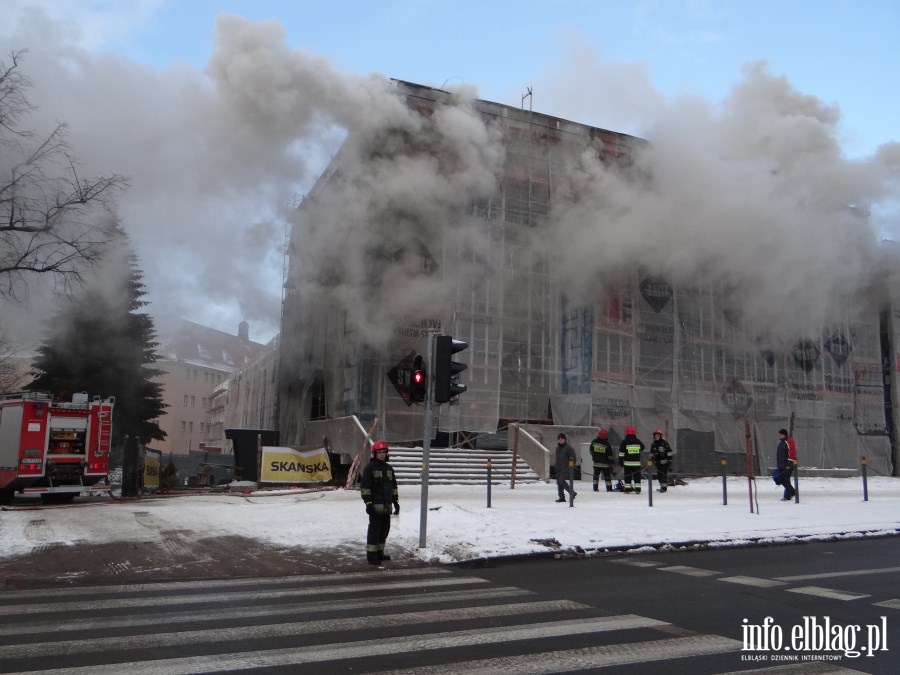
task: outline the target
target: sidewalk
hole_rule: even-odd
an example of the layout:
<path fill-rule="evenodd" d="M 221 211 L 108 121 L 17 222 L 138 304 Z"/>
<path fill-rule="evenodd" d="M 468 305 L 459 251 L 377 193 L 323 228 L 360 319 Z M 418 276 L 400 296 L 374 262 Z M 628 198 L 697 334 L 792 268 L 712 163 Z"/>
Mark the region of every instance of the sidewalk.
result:
<path fill-rule="evenodd" d="M 645 482 L 641 496 L 592 491 L 589 481 L 576 482 L 576 504 L 556 503 L 556 483 L 493 486 L 487 509 L 487 486 L 429 486 L 423 547 L 421 549 L 421 486 L 400 486 L 401 515 L 394 517 L 387 545 L 394 566 L 458 563 L 513 556 L 554 555 L 566 557 L 622 551 L 761 545 L 868 536 L 894 536 L 900 533 L 900 480 L 878 477 L 868 480 L 868 501 L 864 501 L 860 478 L 800 478 L 800 503 L 780 502 L 781 490 L 769 479 L 757 479 L 752 505 L 746 477 L 727 479 L 727 505 L 723 503 L 722 478 L 704 478 L 652 495 L 652 507 Z M 0 511 L 0 574 L 6 588 L 67 583 L 130 583 L 169 579 L 275 576 L 370 569 L 363 560 L 367 520 L 358 490 L 321 492 L 297 491 L 243 494 L 239 492 L 143 499 L 129 502 L 97 502 L 34 510 L 16 509 Z"/>

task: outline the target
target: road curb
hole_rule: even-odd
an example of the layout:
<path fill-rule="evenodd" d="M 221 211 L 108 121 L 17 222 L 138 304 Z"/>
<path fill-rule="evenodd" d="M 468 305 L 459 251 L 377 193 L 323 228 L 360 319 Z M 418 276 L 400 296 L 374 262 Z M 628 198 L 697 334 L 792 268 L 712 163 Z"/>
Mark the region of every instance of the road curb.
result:
<path fill-rule="evenodd" d="M 689 540 L 678 542 L 634 544 L 608 547 L 584 548 L 579 546 L 562 548 L 548 551 L 536 551 L 518 554 L 484 557 L 442 564 L 451 567 L 473 568 L 490 566 L 502 562 L 524 562 L 545 559 L 567 560 L 602 557 L 626 554 L 636 555 L 733 548 L 742 548 L 789 545 L 869 538 L 883 538 L 900 536 L 900 528 L 893 529 L 857 530 L 837 533 L 833 532 L 822 534 L 803 534 L 786 537 L 782 535 L 776 539 L 765 537 L 756 537 L 728 540 Z"/>

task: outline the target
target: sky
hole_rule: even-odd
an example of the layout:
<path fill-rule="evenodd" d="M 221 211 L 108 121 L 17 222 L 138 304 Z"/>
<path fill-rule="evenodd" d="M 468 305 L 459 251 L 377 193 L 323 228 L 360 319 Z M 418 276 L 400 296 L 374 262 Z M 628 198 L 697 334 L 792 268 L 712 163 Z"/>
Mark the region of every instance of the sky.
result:
<path fill-rule="evenodd" d="M 33 82 L 34 124 L 41 129 L 66 120 L 74 153 L 91 171 L 129 175 L 132 185 L 118 209 L 144 272 L 152 314 L 175 314 L 234 334 L 242 318 L 250 322 L 252 339 L 265 342 L 278 332 L 286 234 L 292 208 L 304 197 L 350 129 L 365 127 L 380 101 L 376 83 L 387 77 L 465 91 L 482 98 L 661 141 L 681 135 L 684 147 L 709 129 L 731 130 L 721 120 L 754 113 L 754 85 L 761 82 L 806 110 L 779 110 L 781 122 L 814 119 L 832 147 L 821 163 L 838 183 L 872 182 L 874 237 L 898 238 L 897 177 L 900 133 L 900 52 L 895 33 L 900 21 L 900 5 L 892 1 L 836 2 L 663 1 L 627 2 L 441 2 L 424 0 L 366 3 L 121 0 L 7 0 L 0 35 L 0 54 L 27 48 L 23 67 Z M 849 278 L 866 268 L 866 255 L 852 242 L 839 241 L 812 262 L 822 270 L 843 266 Z M 37 295 L 26 307 L 3 307 L 29 330 L 42 313 Z M 803 246 L 815 234 L 802 229 L 784 244 Z M 568 235 L 582 235 L 577 217 L 572 218 Z M 834 182 L 822 181 L 817 194 L 834 192 Z M 656 212 L 671 209 L 672 203 L 661 199 Z M 768 129 L 776 146 L 786 138 Z M 815 174 L 815 164 L 806 163 L 801 171 Z M 721 155 L 721 146 L 700 150 Z M 806 277 L 797 284 L 816 286 Z"/>

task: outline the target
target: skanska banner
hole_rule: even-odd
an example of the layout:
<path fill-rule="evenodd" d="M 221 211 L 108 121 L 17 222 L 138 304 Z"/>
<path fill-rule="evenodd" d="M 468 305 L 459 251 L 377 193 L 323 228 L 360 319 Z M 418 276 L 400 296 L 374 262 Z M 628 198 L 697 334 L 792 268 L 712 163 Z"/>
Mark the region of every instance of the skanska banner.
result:
<path fill-rule="evenodd" d="M 325 448 L 321 448 L 303 451 L 288 447 L 262 446 L 262 463 L 260 481 L 264 483 L 305 483 L 326 482 L 332 479 L 329 457 Z"/>

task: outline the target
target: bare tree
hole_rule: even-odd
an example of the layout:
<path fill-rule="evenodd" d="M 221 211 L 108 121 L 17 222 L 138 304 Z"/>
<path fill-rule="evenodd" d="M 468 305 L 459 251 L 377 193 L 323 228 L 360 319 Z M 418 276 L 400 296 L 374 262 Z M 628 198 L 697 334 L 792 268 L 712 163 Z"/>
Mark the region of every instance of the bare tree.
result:
<path fill-rule="evenodd" d="M 2 328 L 0 328 L 0 393 L 21 390 L 31 380 L 30 369 L 30 362 Z"/>
<path fill-rule="evenodd" d="M 66 139 L 67 126 L 61 122 L 48 136 L 38 136 L 32 131 L 20 128 L 23 117 L 35 110 L 25 95 L 32 82 L 19 70 L 23 51 L 10 53 L 8 62 L 0 60 L 0 297 L 18 301 L 27 290 L 29 278 L 35 275 L 49 275 L 67 291 L 73 282 L 78 282 L 85 267 L 94 264 L 103 254 L 112 237 L 111 209 L 118 194 L 128 186 L 127 178 L 116 174 L 86 178 L 80 175 Z"/>

